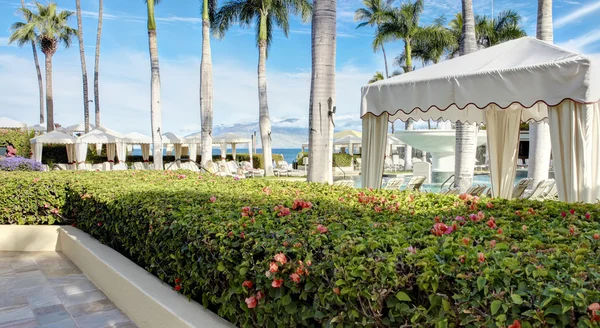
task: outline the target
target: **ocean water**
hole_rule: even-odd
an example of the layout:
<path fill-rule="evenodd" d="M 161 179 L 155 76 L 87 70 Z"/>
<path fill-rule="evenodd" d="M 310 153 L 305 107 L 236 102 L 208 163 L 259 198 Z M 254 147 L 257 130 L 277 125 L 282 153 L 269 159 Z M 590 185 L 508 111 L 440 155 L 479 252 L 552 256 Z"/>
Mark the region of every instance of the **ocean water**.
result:
<path fill-rule="evenodd" d="M 285 161 L 291 164 L 296 160 L 297 155 L 301 152 L 300 148 L 296 149 L 282 148 L 276 148 L 272 149 L 272 154 L 278 154 L 283 155 Z M 137 156 L 141 156 L 141 149 L 134 147 L 132 155 Z M 236 154 L 248 154 L 248 149 L 236 149 Z M 213 148 L 213 155 L 218 155 L 221 153 L 219 148 Z M 256 153 L 262 154 L 262 149 L 258 149 Z M 228 149 L 227 153 L 231 155 L 231 149 Z M 163 153 L 166 155 L 166 149 Z"/>

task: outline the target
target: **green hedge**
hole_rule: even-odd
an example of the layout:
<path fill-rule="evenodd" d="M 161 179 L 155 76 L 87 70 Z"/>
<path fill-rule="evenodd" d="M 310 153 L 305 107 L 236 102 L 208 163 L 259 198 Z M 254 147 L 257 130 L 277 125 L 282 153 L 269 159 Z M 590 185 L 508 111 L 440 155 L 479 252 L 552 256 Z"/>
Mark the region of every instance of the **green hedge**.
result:
<path fill-rule="evenodd" d="M 333 156 L 333 161 L 332 166 L 334 167 L 338 166 L 343 167 L 348 167 L 353 165 L 353 158 L 356 157 L 360 158 L 360 155 L 350 155 L 346 153 L 334 153 Z M 308 152 L 301 152 L 297 155 L 298 161 L 298 163 L 302 164 L 303 162 L 303 158 L 308 158 Z"/>
<path fill-rule="evenodd" d="M 600 206 L 594 205 L 474 198 L 339 188 L 319 184 L 293 183 L 260 179 L 236 180 L 182 172 L 68 172 L 0 174 L 0 219 L 1 223 L 40 224 L 52 223 L 73 224 L 131 259 L 183 294 L 194 299 L 238 326 L 253 327 L 338 326 L 439 327 L 506 327 L 518 319 L 522 327 L 586 327 L 592 325 L 592 312 L 587 308 L 600 300 Z"/>
<path fill-rule="evenodd" d="M 7 129 L 0 129 L 0 146 L 5 146 L 10 143 L 15 147 L 17 151 L 17 155 L 22 157 L 29 158 L 31 150 L 30 145 L 30 140 L 33 136 L 33 132 L 23 130 Z"/>

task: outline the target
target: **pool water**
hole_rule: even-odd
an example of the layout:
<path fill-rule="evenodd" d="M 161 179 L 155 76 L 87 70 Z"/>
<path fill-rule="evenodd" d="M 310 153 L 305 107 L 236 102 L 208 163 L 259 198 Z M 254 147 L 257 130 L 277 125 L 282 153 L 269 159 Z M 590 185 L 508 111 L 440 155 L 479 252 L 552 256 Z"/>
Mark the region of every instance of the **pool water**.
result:
<path fill-rule="evenodd" d="M 491 187 L 491 182 L 489 174 L 478 174 L 474 176 L 473 185 L 483 185 Z M 434 192 L 439 192 L 441 189 L 441 184 L 422 184 L 421 190 L 425 191 Z M 361 176 L 354 176 L 348 179 L 353 179 L 355 188 L 361 188 Z M 406 175 L 399 178 L 404 178 L 404 182 L 400 189 L 405 189 L 407 182 L 414 176 L 410 175 Z M 385 185 L 390 178 L 391 177 L 384 177 L 382 185 Z M 525 177 L 519 176 L 518 175 L 515 179 L 515 183 L 516 183 Z M 444 187 L 445 189 L 449 188 L 447 183 Z"/>

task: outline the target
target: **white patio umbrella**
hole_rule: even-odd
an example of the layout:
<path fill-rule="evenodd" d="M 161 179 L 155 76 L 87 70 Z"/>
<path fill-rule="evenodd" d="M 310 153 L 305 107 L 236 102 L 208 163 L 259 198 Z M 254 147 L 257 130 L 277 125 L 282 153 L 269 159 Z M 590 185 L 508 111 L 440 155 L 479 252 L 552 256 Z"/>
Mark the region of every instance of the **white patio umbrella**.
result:
<path fill-rule="evenodd" d="M 362 88 L 361 115 L 363 122 L 363 163 L 362 186 L 380 188 L 383 166 L 383 158 L 388 121 L 412 119 L 440 119 L 455 121 L 486 123 L 492 182 L 494 196 L 510 198 L 516 170 L 520 121 L 549 119 L 556 180 L 560 200 L 571 202 L 594 202 L 600 198 L 600 78 L 599 65 L 584 56 L 529 37 L 508 42 L 405 74 L 368 85 Z"/>
<path fill-rule="evenodd" d="M 29 140 L 33 150 L 33 157 L 35 161 L 40 162 L 42 161 L 42 153 L 44 144 L 62 144 L 66 145 L 67 149 L 67 154 L 69 165 L 77 160 L 73 156 L 75 153 L 74 149 L 77 142 L 77 138 L 61 132 L 57 131 L 52 131 L 52 132 L 38 136 Z"/>
<path fill-rule="evenodd" d="M 23 129 L 27 127 L 27 124 L 8 118 L 4 117 L 0 117 L 0 129 Z"/>

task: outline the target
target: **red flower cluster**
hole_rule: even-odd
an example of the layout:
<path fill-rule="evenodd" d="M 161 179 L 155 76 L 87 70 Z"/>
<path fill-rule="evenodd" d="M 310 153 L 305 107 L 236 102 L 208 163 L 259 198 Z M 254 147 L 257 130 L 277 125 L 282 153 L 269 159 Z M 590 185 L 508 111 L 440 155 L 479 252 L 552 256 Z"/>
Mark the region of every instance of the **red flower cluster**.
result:
<path fill-rule="evenodd" d="M 286 207 L 283 205 L 279 205 L 274 208 L 275 213 L 276 212 L 279 217 L 284 217 L 290 215 L 291 213 L 290 209 Z"/>
<path fill-rule="evenodd" d="M 242 287 L 247 287 L 245 288 L 251 289 L 253 287 L 253 283 L 251 281 L 247 280 L 242 283 Z"/>
<path fill-rule="evenodd" d="M 258 302 L 258 301 L 257 297 L 253 296 L 251 296 L 245 299 L 245 303 L 246 303 L 249 309 L 255 308 L 257 306 Z"/>
<path fill-rule="evenodd" d="M 600 311 L 600 304 L 598 303 L 592 303 L 588 308 L 589 311 L 591 311 L 592 318 L 591 321 L 594 322 L 599 323 L 600 321 L 600 316 L 597 312 L 599 309 Z"/>
<path fill-rule="evenodd" d="M 327 227 L 320 224 L 318 225 L 317 226 L 317 230 L 321 233 L 323 234 L 328 232 L 328 228 Z"/>
<path fill-rule="evenodd" d="M 313 205 L 312 204 L 311 202 L 307 202 L 300 200 L 294 200 L 294 202 L 292 208 L 294 210 L 301 211 L 305 209 L 311 209 Z"/>
<path fill-rule="evenodd" d="M 185 179 L 187 176 L 184 174 L 179 174 L 178 177 L 178 179 Z"/>
<path fill-rule="evenodd" d="M 515 319 L 512 324 L 507 327 L 508 328 L 521 328 L 521 324 L 520 324 L 519 320 L 517 320 Z"/>
<path fill-rule="evenodd" d="M 435 223 L 431 231 L 435 236 L 439 236 L 446 235 L 451 233 L 456 229 L 456 225 L 450 226 L 450 227 L 443 223 Z"/>
<path fill-rule="evenodd" d="M 174 280 L 175 284 L 174 289 L 175 291 L 179 291 L 181 290 L 181 286 L 180 284 L 181 280 L 178 278 L 177 278 Z"/>
<path fill-rule="evenodd" d="M 241 216 L 244 217 L 253 217 L 255 215 L 254 213 L 249 206 L 246 206 L 242 208 L 242 211 Z"/>
<path fill-rule="evenodd" d="M 209 201 L 213 203 L 216 201 L 216 197 L 215 196 L 211 196 L 213 197 L 210 197 Z"/>
<path fill-rule="evenodd" d="M 486 259 L 484 253 L 480 253 L 482 252 L 478 253 L 478 259 L 479 263 L 481 263 L 485 262 Z"/>
<path fill-rule="evenodd" d="M 497 227 L 496 222 L 495 224 L 495 220 L 492 216 L 487 222 L 488 227 L 490 227 L 492 229 L 496 229 Z"/>
<path fill-rule="evenodd" d="M 358 192 L 358 202 L 362 204 L 367 204 L 372 203 L 378 200 L 378 198 L 374 196 L 366 196 L 364 192 L 360 192 L 359 194 Z"/>
<path fill-rule="evenodd" d="M 274 288 L 280 288 L 283 282 L 283 279 L 274 279 L 272 282 L 271 286 Z"/>
<path fill-rule="evenodd" d="M 263 193 L 265 193 L 267 195 L 271 195 L 272 191 L 269 187 L 265 187 L 262 189 Z"/>

